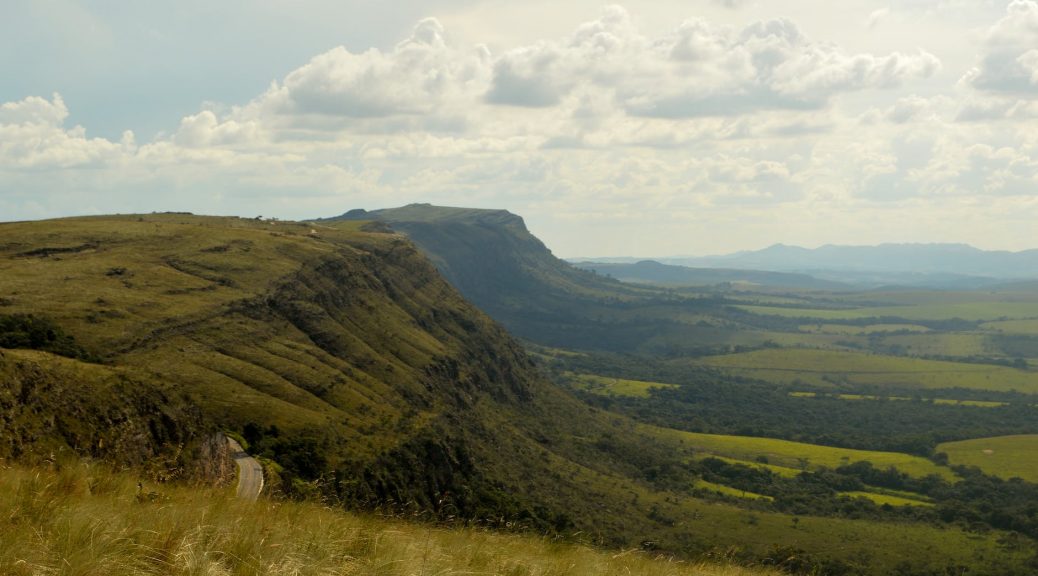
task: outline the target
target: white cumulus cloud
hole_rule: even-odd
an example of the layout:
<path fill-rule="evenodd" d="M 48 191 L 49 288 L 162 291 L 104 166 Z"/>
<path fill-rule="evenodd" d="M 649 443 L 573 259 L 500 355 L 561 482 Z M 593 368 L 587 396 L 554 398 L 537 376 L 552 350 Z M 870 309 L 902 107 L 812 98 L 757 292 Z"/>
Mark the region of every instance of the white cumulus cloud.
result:
<path fill-rule="evenodd" d="M 27 169 L 66 168 L 94 165 L 120 156 L 136 147 L 132 132 L 126 131 L 119 143 L 100 138 L 87 138 L 85 127 L 79 126 L 65 128 L 64 124 L 69 112 L 61 96 L 55 93 L 50 101 L 41 97 L 29 97 L 19 101 L 0 104 L 0 167 Z"/>

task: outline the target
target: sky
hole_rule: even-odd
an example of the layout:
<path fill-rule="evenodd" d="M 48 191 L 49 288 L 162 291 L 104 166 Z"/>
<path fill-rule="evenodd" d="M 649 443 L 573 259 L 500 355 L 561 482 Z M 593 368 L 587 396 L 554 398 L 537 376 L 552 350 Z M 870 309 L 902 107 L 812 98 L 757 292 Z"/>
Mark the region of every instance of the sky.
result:
<path fill-rule="evenodd" d="M 1038 247 L 1038 0 L 647 0 L 613 5 L 580 0 L 402 0 L 177 0 L 5 0 L 0 35 L 0 222 L 93 214 L 165 211 L 303 219 L 416 203 L 510 209 L 559 256 L 666 256 L 718 254 L 781 243 L 805 246 L 899 242 L 961 242 L 987 249 L 1021 250 Z"/>

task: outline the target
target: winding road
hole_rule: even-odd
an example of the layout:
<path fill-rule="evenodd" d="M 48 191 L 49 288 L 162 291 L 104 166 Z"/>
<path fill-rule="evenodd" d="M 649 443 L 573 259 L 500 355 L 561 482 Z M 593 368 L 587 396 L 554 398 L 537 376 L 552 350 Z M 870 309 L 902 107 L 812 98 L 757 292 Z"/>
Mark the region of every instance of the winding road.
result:
<path fill-rule="evenodd" d="M 264 485 L 263 471 L 259 462 L 247 454 L 239 442 L 227 436 L 227 442 L 238 469 L 237 498 L 253 501 L 257 499 Z"/>

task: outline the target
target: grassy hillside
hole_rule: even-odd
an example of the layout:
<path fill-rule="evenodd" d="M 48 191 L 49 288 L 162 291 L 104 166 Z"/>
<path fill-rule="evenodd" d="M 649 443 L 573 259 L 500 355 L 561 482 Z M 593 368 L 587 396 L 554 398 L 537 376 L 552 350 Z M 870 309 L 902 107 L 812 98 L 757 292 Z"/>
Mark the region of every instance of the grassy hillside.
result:
<path fill-rule="evenodd" d="M 165 575 L 260 576 L 376 574 L 386 576 L 425 574 L 595 575 L 600 576 L 635 574 L 663 576 L 767 576 L 781 573 L 772 567 L 744 568 L 719 564 L 686 563 L 636 550 L 605 552 L 530 536 L 498 535 L 476 528 L 437 528 L 334 511 L 316 504 L 262 501 L 251 503 L 235 500 L 225 491 L 164 486 L 155 500 L 137 499 L 133 476 L 114 474 L 102 468 L 76 464 L 57 471 L 22 468 L 0 468 L 0 573 L 12 576 L 44 574 Z"/>

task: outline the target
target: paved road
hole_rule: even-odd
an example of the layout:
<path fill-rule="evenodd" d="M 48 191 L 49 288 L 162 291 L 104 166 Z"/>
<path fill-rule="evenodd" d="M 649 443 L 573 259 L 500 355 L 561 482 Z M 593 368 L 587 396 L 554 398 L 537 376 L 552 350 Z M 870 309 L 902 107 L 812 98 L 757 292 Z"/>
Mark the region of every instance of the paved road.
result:
<path fill-rule="evenodd" d="M 258 461 L 247 454 L 239 443 L 233 439 L 227 436 L 227 442 L 238 468 L 238 474 L 237 497 L 248 500 L 256 500 L 262 490 L 264 483 L 262 468 Z"/>

